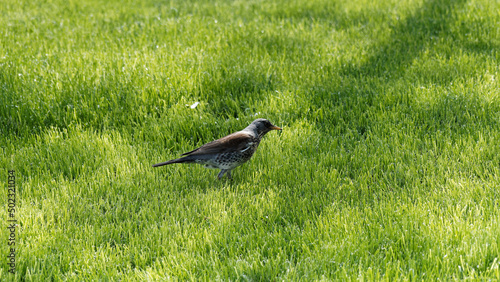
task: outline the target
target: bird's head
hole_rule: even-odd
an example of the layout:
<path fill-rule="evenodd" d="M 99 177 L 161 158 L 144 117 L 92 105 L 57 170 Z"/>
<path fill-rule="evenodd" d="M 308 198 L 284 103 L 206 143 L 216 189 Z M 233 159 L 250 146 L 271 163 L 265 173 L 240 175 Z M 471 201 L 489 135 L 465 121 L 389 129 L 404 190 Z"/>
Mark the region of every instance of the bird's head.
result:
<path fill-rule="evenodd" d="M 261 137 L 265 135 L 267 133 L 272 130 L 281 130 L 283 129 L 272 124 L 269 120 L 261 118 L 255 120 L 245 129 L 251 131 L 255 133 L 259 136 Z"/>

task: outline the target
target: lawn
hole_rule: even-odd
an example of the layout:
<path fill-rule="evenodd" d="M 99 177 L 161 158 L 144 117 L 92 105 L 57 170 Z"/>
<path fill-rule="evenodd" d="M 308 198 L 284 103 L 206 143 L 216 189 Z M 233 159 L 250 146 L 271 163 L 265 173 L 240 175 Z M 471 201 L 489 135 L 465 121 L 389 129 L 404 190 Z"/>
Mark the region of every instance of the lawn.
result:
<path fill-rule="evenodd" d="M 488 0 L 371 0 L 349 1 L 310 0 L 278 1 L 248 0 L 44 1 L 0 0 L 0 194 L 0 281 L 86 281 L 229 280 L 254 281 L 301 280 L 425 280 L 500 279 L 500 2 Z M 177 164 L 153 169 L 152 164 L 172 159 L 203 144 L 244 128 L 256 118 L 266 118 L 284 130 L 267 133 L 252 160 L 233 171 L 233 179 L 217 180 L 217 172 L 198 165 Z M 15 178 L 15 212 L 9 212 L 8 179 L 11 170 Z M 9 242 L 15 242 L 15 275 L 11 272 Z M 14 233 L 9 232 L 11 214 L 17 221 Z"/>

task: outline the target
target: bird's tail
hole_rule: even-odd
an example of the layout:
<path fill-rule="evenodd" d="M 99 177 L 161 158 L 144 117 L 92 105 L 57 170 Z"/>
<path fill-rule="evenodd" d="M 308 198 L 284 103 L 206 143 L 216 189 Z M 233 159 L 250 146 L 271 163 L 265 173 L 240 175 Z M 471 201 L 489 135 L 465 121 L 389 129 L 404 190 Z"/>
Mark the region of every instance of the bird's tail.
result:
<path fill-rule="evenodd" d="M 157 167 L 166 165 L 170 164 L 179 163 L 186 163 L 191 162 L 193 161 L 188 158 L 185 157 L 177 159 L 167 161 L 165 162 L 154 164 L 153 167 Z"/>

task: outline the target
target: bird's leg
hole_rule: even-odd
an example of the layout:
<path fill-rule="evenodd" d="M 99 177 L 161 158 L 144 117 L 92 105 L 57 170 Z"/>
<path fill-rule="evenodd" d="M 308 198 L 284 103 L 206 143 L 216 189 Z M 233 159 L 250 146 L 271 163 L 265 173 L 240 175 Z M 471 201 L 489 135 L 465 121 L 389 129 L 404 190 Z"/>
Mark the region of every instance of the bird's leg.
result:
<path fill-rule="evenodd" d="M 218 175 L 219 181 L 227 171 L 228 170 L 222 169 Z"/>
<path fill-rule="evenodd" d="M 227 173 L 228 179 L 232 179 L 231 174 L 231 170 L 228 170 Z"/>

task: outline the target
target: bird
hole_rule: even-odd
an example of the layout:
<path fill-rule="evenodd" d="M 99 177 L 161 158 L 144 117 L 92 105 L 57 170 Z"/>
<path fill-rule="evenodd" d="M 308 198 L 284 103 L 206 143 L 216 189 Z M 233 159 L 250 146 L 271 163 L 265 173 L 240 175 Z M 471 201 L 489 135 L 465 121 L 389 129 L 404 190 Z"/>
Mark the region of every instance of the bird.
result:
<path fill-rule="evenodd" d="M 152 165 L 155 167 L 178 163 L 195 163 L 204 165 L 207 168 L 220 169 L 218 176 L 219 181 L 227 172 L 227 177 L 231 180 L 231 171 L 249 160 L 255 152 L 263 136 L 273 130 L 282 130 L 282 128 L 275 126 L 268 119 L 260 118 L 253 121 L 252 123 L 242 130 L 205 144 L 200 147 L 188 152 L 181 154 L 182 157 L 164 162 L 159 163 Z"/>

